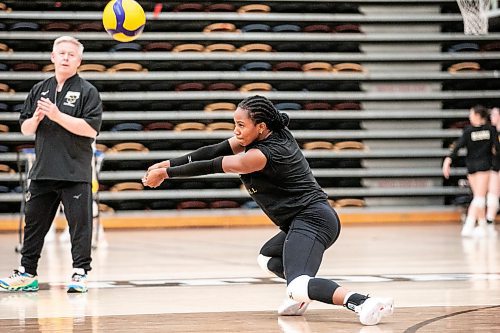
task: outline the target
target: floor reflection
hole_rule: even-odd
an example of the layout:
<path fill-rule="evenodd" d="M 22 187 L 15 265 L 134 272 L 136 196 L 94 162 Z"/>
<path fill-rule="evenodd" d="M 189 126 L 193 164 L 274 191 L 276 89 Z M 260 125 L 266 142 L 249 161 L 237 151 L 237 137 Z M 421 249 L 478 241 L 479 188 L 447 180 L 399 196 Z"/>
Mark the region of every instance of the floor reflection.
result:
<path fill-rule="evenodd" d="M 282 316 L 278 318 L 278 325 L 282 333 L 311 333 L 310 327 L 305 317 L 301 316 Z"/>
<path fill-rule="evenodd" d="M 331 330 L 328 329 L 328 322 L 322 324 L 322 328 L 315 327 L 315 329 L 312 329 L 307 320 L 307 316 L 283 316 L 278 318 L 278 325 L 282 333 L 304 333 L 327 332 L 336 332 L 340 328 L 342 332 L 365 333 L 393 333 L 392 328 L 388 327 L 384 327 L 384 325 L 372 326 L 363 326 L 359 323 L 359 328 L 350 328 L 343 329 L 338 326 L 343 326 L 343 323 L 338 323 L 333 320 L 330 323 Z M 319 323 L 315 320 L 314 324 L 316 325 Z M 356 321 L 352 323 L 356 326 Z"/>
<path fill-rule="evenodd" d="M 87 326 L 86 321 L 92 319 L 86 316 L 87 300 L 88 294 L 67 294 L 65 290 L 61 289 L 51 289 L 47 292 L 15 293 L 10 293 L 2 292 L 0 300 L 0 309 L 7 306 L 11 311 L 15 309 L 17 316 L 17 327 L 22 328 L 34 328 L 33 326 L 37 324 L 37 332 L 75 332 L 75 327 L 82 326 Z"/>
<path fill-rule="evenodd" d="M 497 248 L 497 238 L 477 238 L 473 237 L 469 238 L 464 237 L 462 240 L 462 248 L 467 264 L 472 272 L 478 273 L 491 272 L 496 272 L 500 271 L 500 263 Z"/>

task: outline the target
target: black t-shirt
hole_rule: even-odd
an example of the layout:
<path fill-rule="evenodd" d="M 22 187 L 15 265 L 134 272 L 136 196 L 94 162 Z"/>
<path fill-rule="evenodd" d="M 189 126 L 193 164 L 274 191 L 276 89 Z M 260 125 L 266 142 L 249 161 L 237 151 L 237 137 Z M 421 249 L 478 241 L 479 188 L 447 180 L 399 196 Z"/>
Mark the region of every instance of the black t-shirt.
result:
<path fill-rule="evenodd" d="M 309 165 L 292 135 L 288 129 L 273 132 L 267 139 L 253 143 L 244 150 L 259 149 L 267 157 L 267 163 L 263 170 L 249 174 L 240 174 L 242 181 L 250 195 L 270 219 L 277 225 L 283 229 L 287 229 L 293 217 L 311 203 L 327 199 L 327 195 L 321 188 L 312 174 Z"/>
<path fill-rule="evenodd" d="M 498 135 L 496 130 L 492 125 L 487 124 L 476 127 L 472 126 L 466 126 L 463 131 L 462 135 L 456 143 L 450 155 L 453 161 L 457 158 L 459 149 L 464 147 L 467 149 L 466 162 L 467 165 L 474 163 L 487 163 L 491 166 L 493 155 L 496 149 L 497 152 L 499 146 L 498 139 Z"/>
<path fill-rule="evenodd" d="M 80 182 L 92 182 L 92 170 L 91 163 L 93 154 L 92 145 L 94 139 L 74 134 L 68 131 L 58 124 L 44 116 L 37 129 L 35 140 L 35 149 L 36 159 L 30 173 L 30 178 L 36 180 L 60 180 Z M 65 81 L 62 91 L 56 94 L 57 84 L 55 76 L 35 84 L 25 101 L 19 120 L 21 124 L 27 119 L 32 117 L 36 108 L 38 100 L 42 97 L 47 98 L 57 105 L 60 111 L 73 117 L 82 118 L 94 129 L 99 132 L 101 125 L 102 105 L 98 90 L 91 84 L 76 74 Z"/>

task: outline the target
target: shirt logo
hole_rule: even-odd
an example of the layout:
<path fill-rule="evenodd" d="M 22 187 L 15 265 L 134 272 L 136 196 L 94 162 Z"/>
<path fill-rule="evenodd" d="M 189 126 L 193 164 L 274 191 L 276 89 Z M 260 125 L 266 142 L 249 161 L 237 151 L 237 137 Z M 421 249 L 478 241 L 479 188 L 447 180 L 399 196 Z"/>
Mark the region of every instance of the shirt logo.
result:
<path fill-rule="evenodd" d="M 48 91 L 41 92 L 41 94 L 42 96 L 46 96 L 49 92 L 51 90 L 46 90 Z"/>
<path fill-rule="evenodd" d="M 78 99 L 80 96 L 80 92 L 68 91 L 66 94 L 65 98 L 65 102 L 62 104 L 68 106 L 75 107 L 75 104 L 74 104 Z"/>
<path fill-rule="evenodd" d="M 490 132 L 487 130 L 481 130 L 483 131 L 472 132 L 471 135 L 471 140 L 474 141 L 489 140 L 490 138 Z"/>
<path fill-rule="evenodd" d="M 247 190 L 250 195 L 257 193 L 257 189 L 256 189 L 252 187 L 248 189 Z"/>

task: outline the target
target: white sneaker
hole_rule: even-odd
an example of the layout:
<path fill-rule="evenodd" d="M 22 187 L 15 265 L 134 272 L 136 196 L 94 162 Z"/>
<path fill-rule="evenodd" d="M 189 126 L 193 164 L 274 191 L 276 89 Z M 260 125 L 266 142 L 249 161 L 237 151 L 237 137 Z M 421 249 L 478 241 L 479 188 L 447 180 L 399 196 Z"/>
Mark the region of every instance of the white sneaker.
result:
<path fill-rule="evenodd" d="M 476 238 L 486 238 L 488 234 L 488 232 L 486 226 L 487 225 L 479 225 L 475 227 L 473 231 L 473 236 Z"/>
<path fill-rule="evenodd" d="M 491 238 L 496 238 L 498 236 L 498 232 L 496 231 L 495 226 L 494 224 L 488 224 L 486 230 L 487 228 L 487 235 Z"/>
<path fill-rule="evenodd" d="M 67 288 L 67 292 L 70 293 L 85 293 L 88 291 L 87 284 L 87 276 L 84 270 L 80 268 L 78 268 L 73 270 L 73 273 L 71 281 L 68 285 Z"/>
<path fill-rule="evenodd" d="M 0 278 L 0 289 L 4 289 L 8 291 L 23 291 L 34 292 L 39 290 L 38 280 L 37 276 L 29 274 L 24 271 L 24 267 L 20 266 L 18 270 L 14 270 L 11 276 L 4 278 Z"/>
<path fill-rule="evenodd" d="M 465 223 L 461 231 L 461 236 L 464 237 L 471 237 L 474 235 L 474 231 L 475 227 L 474 224 Z"/>
<path fill-rule="evenodd" d="M 299 316 L 303 315 L 305 311 L 306 311 L 309 304 L 308 302 L 298 302 L 291 299 L 287 297 L 283 302 L 278 309 L 278 314 L 284 316 Z"/>
<path fill-rule="evenodd" d="M 393 314 L 393 298 L 382 298 L 370 297 L 364 301 L 361 305 L 355 307 L 354 311 L 359 315 L 360 322 L 364 325 L 374 325 L 378 324 L 383 317 L 388 316 Z"/>

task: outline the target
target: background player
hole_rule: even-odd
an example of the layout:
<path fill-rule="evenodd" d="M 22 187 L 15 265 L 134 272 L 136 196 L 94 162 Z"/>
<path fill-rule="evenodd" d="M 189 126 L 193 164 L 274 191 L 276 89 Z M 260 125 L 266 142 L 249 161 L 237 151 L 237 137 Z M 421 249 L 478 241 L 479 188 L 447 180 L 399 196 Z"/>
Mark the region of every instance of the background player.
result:
<path fill-rule="evenodd" d="M 485 215 L 486 201 L 486 194 L 488 190 L 489 175 L 492 164 L 493 153 L 494 149 L 498 149 L 498 139 L 496 129 L 488 123 L 488 110 L 480 104 L 470 109 L 469 117 L 470 125 L 464 128 L 462 135 L 456 143 L 449 156 L 444 159 L 442 170 L 445 178 L 449 178 L 452 162 L 456 160 L 458 156 L 458 152 L 461 148 L 466 147 L 467 153 L 465 160 L 468 174 L 467 178 L 473 193 L 473 199 L 469 207 L 464 225 L 460 234 L 465 237 L 470 237 L 475 234 L 478 236 L 484 236 L 486 232 L 486 219 Z M 478 228 L 475 232 L 476 220 L 478 221 Z"/>

